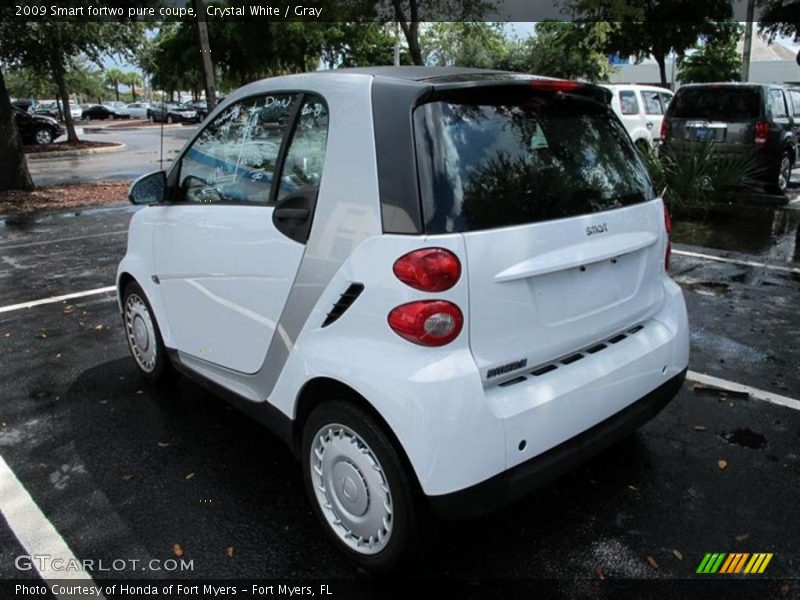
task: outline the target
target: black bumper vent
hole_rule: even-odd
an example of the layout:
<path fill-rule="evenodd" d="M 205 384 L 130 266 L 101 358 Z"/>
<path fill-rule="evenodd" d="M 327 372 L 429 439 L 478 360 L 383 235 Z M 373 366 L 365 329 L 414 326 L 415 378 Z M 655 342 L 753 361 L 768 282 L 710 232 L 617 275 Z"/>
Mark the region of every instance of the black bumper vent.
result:
<path fill-rule="evenodd" d="M 351 306 L 362 292 L 365 286 L 360 283 L 352 283 L 333 306 L 331 310 L 327 315 L 322 325 L 323 328 L 329 326 L 341 317 Z"/>

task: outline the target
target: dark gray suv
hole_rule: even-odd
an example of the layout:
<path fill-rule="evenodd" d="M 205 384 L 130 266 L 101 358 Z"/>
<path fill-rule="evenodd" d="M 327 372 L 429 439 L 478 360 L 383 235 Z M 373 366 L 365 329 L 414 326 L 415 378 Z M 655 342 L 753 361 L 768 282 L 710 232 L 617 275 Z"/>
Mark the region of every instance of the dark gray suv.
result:
<path fill-rule="evenodd" d="M 677 92 L 663 120 L 661 136 L 666 148 L 702 143 L 712 139 L 720 145 L 719 150 L 726 153 L 742 153 L 755 152 L 762 157 L 765 166 L 763 179 L 768 191 L 784 194 L 797 156 L 797 139 L 800 126 L 800 94 L 791 95 L 793 91 L 779 85 L 744 83 L 706 83 L 684 85 Z"/>

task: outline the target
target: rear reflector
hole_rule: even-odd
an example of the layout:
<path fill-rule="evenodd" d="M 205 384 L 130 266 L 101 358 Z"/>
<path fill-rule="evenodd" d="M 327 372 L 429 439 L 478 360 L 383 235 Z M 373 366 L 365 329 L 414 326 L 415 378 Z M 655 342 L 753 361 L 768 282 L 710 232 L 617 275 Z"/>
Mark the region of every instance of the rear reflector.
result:
<path fill-rule="evenodd" d="M 458 336 L 463 326 L 463 315 L 459 308 L 451 302 L 435 300 L 413 302 L 398 306 L 389 313 L 388 320 L 389 325 L 393 331 L 410 342 L 425 346 L 440 346 L 450 343 Z"/>

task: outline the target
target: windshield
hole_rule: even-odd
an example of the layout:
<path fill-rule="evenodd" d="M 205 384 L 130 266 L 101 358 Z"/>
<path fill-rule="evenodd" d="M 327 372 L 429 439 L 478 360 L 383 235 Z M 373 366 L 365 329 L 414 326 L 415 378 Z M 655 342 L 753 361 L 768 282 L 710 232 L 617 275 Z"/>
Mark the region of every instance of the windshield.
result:
<path fill-rule="evenodd" d="M 683 88 L 678 91 L 670 107 L 669 116 L 679 118 L 697 118 L 711 120 L 743 120 L 758 119 L 760 112 L 759 89 L 754 87 L 700 87 L 698 88 Z"/>
<path fill-rule="evenodd" d="M 415 131 L 424 217 L 427 233 L 461 232 L 542 221 L 598 212 L 652 199 L 654 194 L 647 172 L 623 127 L 606 106 L 589 100 L 566 97 L 532 97 L 511 103 L 499 103 L 491 97 L 468 103 L 434 102 L 419 106 L 414 112 Z"/>

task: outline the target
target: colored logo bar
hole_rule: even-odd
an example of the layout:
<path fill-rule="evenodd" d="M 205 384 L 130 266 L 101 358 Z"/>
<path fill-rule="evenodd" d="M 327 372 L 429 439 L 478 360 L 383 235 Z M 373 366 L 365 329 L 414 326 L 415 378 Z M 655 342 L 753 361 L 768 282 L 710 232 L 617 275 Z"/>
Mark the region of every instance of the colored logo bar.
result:
<path fill-rule="evenodd" d="M 773 557 L 773 553 L 706 553 L 696 571 L 699 574 L 737 574 L 741 573 L 748 574 L 762 574 Z"/>

